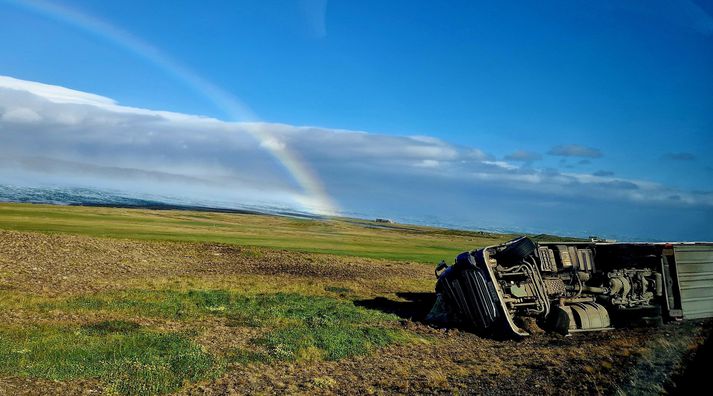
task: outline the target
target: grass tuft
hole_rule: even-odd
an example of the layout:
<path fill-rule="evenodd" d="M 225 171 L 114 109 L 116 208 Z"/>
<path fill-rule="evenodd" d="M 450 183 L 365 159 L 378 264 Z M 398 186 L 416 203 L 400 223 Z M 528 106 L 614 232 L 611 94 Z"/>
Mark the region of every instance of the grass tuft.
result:
<path fill-rule="evenodd" d="M 195 382 L 213 375 L 220 366 L 218 361 L 189 339 L 181 335 L 170 333 L 161 333 L 142 330 L 129 322 L 114 321 L 99 323 L 93 326 L 69 329 L 53 326 L 45 326 L 29 328 L 5 328 L 0 330 L 0 373 L 56 380 L 68 380 L 80 378 L 100 378 L 112 390 L 124 395 L 149 395 L 169 393 L 178 389 L 186 382 Z"/>
<path fill-rule="evenodd" d="M 367 354 L 372 348 L 383 346 L 406 339 L 403 331 L 384 328 L 363 327 L 353 324 L 344 324 L 336 326 L 326 326 L 310 327 L 303 325 L 285 327 L 273 332 L 258 340 L 260 344 L 268 348 L 270 356 L 278 360 L 319 360 L 323 358 L 329 360 L 336 360 L 351 356 Z"/>
<path fill-rule="evenodd" d="M 352 289 L 346 287 L 330 286 L 325 286 L 324 289 L 325 291 L 340 294 L 352 293 Z"/>

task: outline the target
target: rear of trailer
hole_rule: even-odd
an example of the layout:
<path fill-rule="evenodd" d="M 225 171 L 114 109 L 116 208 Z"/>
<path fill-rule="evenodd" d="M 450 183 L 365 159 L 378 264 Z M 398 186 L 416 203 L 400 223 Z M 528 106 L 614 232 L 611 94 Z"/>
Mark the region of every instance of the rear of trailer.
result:
<path fill-rule="evenodd" d="M 672 245 L 673 259 L 677 274 L 677 282 L 678 296 L 674 295 L 674 301 L 678 297 L 682 319 L 697 319 L 713 317 L 713 243 L 681 243 Z"/>

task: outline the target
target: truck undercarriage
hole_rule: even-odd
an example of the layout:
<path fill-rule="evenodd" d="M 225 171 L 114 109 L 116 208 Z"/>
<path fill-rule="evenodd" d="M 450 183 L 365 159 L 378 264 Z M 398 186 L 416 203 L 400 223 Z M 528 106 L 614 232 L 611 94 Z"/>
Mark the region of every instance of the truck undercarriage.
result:
<path fill-rule="evenodd" d="M 572 332 L 605 330 L 639 324 L 656 325 L 666 321 L 713 316 L 713 244 L 699 243 L 678 244 L 662 243 L 537 242 L 522 237 L 503 244 L 462 253 L 456 257 L 454 264 L 449 266 L 442 262 L 436 269 L 438 299 L 429 317 L 432 322 L 458 323 L 484 335 L 501 336 L 513 335 L 528 336 L 527 323 L 535 322 L 540 328 L 565 334 Z"/>

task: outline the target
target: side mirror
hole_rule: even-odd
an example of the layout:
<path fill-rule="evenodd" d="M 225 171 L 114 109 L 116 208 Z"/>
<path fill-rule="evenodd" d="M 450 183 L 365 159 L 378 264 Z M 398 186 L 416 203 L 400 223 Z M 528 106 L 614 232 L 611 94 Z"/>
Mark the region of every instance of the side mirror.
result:
<path fill-rule="evenodd" d="M 440 277 L 440 273 L 439 272 L 447 268 L 448 266 L 445 261 L 446 260 L 442 260 L 436 267 L 434 272 L 437 279 L 438 278 Z"/>

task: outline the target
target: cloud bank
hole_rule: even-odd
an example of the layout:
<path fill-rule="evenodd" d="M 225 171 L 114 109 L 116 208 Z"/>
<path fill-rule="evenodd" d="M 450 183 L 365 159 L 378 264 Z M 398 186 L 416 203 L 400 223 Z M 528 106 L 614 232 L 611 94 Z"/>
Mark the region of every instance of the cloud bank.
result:
<path fill-rule="evenodd" d="M 588 147 L 576 144 L 568 144 L 564 145 L 559 145 L 552 148 L 548 153 L 548 154 L 556 156 L 567 157 L 600 158 L 603 154 L 599 149 Z"/>
<path fill-rule="evenodd" d="M 192 203 L 211 203 L 228 207 L 244 205 L 273 205 L 309 211 L 310 195 L 275 153 L 288 149 L 319 179 L 342 213 L 392 217 L 413 222 L 554 233 L 638 236 L 664 239 L 713 237 L 708 227 L 713 207 L 713 193 L 702 191 L 684 191 L 649 181 L 620 178 L 607 170 L 589 174 L 532 168 L 532 162 L 542 158 L 535 152 L 519 150 L 500 160 L 478 148 L 457 146 L 431 136 L 393 136 L 356 131 L 269 123 L 231 123 L 205 117 L 128 107 L 102 96 L 0 76 L 0 184 L 57 185 L 108 188 L 135 193 L 170 195 Z M 567 143 L 553 147 L 549 155 L 595 159 L 604 156 L 598 149 Z M 652 228 L 652 223 L 669 221 L 666 227 Z"/>

